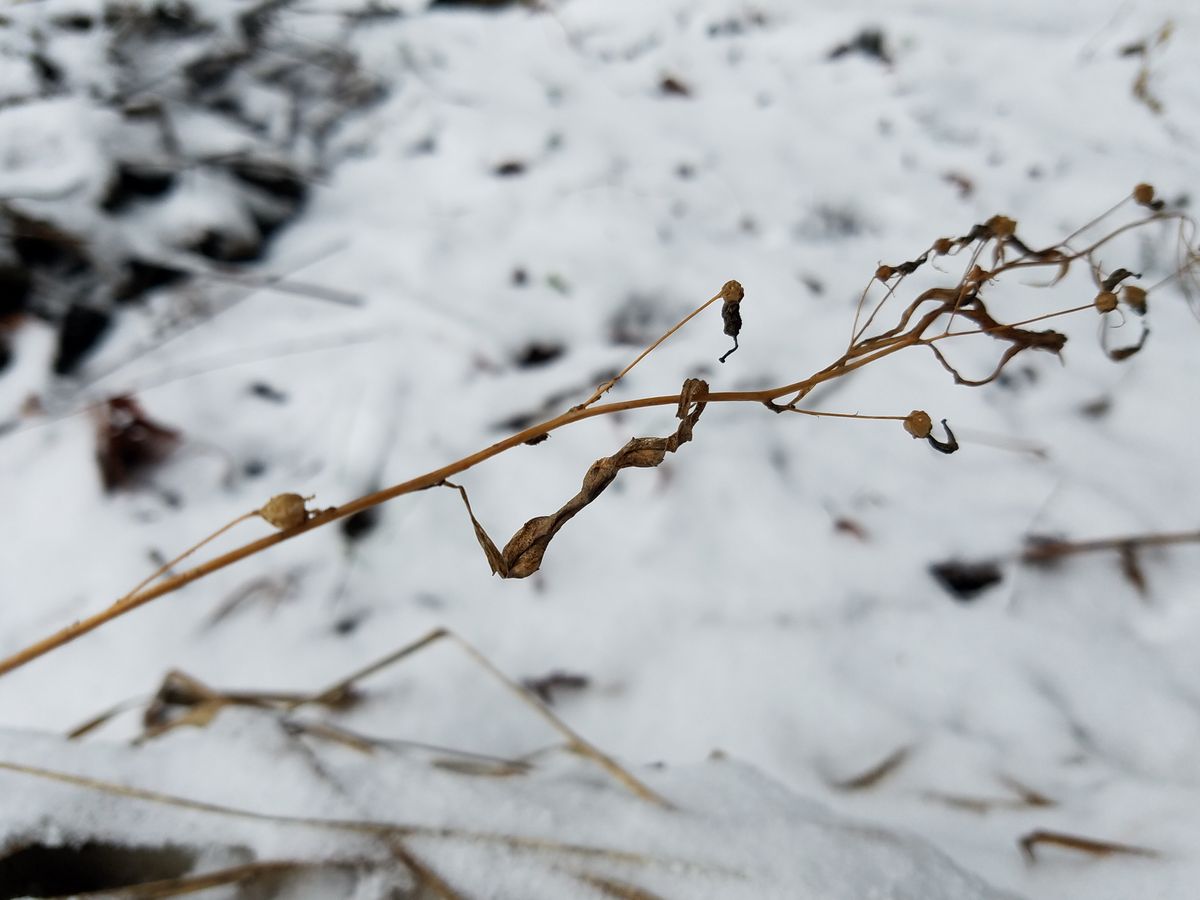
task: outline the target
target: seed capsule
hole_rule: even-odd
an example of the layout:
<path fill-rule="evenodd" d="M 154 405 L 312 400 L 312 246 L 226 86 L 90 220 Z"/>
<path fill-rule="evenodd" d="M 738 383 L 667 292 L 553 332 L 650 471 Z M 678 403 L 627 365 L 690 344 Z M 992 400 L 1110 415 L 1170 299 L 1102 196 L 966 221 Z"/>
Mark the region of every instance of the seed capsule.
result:
<path fill-rule="evenodd" d="M 929 437 L 932 432 L 932 420 L 928 413 L 922 410 L 914 410 L 903 420 L 903 425 L 906 431 L 915 438 L 922 439 Z"/>
<path fill-rule="evenodd" d="M 1015 220 L 1003 215 L 996 215 L 988 219 L 987 226 L 996 237 L 1005 238 L 1012 236 L 1015 232 L 1016 224 Z"/>
<path fill-rule="evenodd" d="M 272 497 L 258 512 L 261 518 L 280 530 L 285 530 L 297 527 L 307 521 L 306 498 L 294 493 L 284 493 Z"/>

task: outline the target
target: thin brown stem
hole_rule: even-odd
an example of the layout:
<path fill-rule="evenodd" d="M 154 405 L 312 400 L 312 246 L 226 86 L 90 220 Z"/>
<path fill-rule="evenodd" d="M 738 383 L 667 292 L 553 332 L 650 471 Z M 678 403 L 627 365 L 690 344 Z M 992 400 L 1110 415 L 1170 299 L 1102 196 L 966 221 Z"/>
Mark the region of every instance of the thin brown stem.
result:
<path fill-rule="evenodd" d="M 718 293 L 690 313 L 678 322 L 665 333 L 642 351 L 636 358 L 614 377 L 598 387 L 587 400 L 575 407 L 573 411 L 586 409 L 598 400 L 614 386 L 639 363 L 678 330 L 722 297 L 722 293 Z"/>
<path fill-rule="evenodd" d="M 1135 548 L 1155 546 L 1166 546 L 1184 543 L 1200 543 L 1200 530 L 1184 532 L 1147 534 L 1082 541 L 1049 540 L 1034 544 L 1020 554 L 1020 559 L 1024 562 L 1040 563 L 1066 556 L 1099 551 L 1123 551 L 1129 548 Z"/>
<path fill-rule="evenodd" d="M 148 584 L 167 572 L 176 564 L 242 522 L 259 514 L 255 511 L 237 517 L 161 566 L 132 590 L 104 610 L 68 626 L 5 660 L 0 663 L 0 676 L 93 630 L 110 621 L 143 605 L 159 595 L 153 589 L 144 593 L 138 593 Z M 175 581 L 179 575 L 162 583 L 169 584 Z"/>

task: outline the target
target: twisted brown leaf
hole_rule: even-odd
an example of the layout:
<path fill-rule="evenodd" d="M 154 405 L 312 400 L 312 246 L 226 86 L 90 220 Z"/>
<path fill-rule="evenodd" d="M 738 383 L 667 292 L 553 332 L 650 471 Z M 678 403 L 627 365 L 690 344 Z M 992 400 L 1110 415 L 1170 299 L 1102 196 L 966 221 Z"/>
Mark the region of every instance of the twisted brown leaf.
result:
<path fill-rule="evenodd" d="M 586 472 L 580 491 L 553 514 L 530 519 L 516 532 L 503 549 L 499 550 L 473 513 L 465 489 L 448 481 L 442 483 L 458 490 L 464 501 L 478 540 L 493 573 L 503 578 L 524 578 L 538 571 L 549 543 L 564 524 L 597 498 L 615 479 L 621 469 L 632 467 L 650 468 L 660 466 L 668 452 L 675 452 L 679 446 L 691 440 L 693 428 L 704 408 L 709 385 L 701 379 L 687 379 L 681 391 L 677 417 L 681 420 L 676 432 L 666 437 L 633 438 L 614 455 L 597 460 Z"/>

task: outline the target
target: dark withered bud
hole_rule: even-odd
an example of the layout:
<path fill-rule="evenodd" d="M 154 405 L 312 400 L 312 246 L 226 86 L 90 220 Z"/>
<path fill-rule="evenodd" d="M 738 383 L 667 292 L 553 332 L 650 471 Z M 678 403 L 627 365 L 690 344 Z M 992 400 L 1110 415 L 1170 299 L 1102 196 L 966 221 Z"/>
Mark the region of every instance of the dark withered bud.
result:
<path fill-rule="evenodd" d="M 741 284 L 734 280 L 730 280 L 722 287 L 721 296 L 723 300 L 722 315 L 724 326 L 724 333 L 734 339 L 734 346 L 718 359 L 723 364 L 729 356 L 738 349 L 738 338 L 742 325 L 740 310 L 740 303 L 744 296 L 744 290 Z"/>
<path fill-rule="evenodd" d="M 1144 315 L 1147 310 L 1147 294 L 1146 290 L 1138 286 L 1132 285 L 1128 285 L 1123 288 L 1122 297 L 1129 308 L 1137 314 Z"/>
<path fill-rule="evenodd" d="M 1111 292 L 1126 279 L 1130 277 L 1139 277 L 1141 276 L 1124 268 L 1118 268 L 1107 277 L 1102 283 L 1102 290 Z"/>
<path fill-rule="evenodd" d="M 959 449 L 959 445 L 952 431 L 949 427 L 946 419 L 942 419 L 941 424 L 946 433 L 947 437 L 947 441 L 942 441 L 937 438 L 931 433 L 926 436 L 928 443 L 936 450 L 945 454 L 950 454 L 955 452 Z"/>

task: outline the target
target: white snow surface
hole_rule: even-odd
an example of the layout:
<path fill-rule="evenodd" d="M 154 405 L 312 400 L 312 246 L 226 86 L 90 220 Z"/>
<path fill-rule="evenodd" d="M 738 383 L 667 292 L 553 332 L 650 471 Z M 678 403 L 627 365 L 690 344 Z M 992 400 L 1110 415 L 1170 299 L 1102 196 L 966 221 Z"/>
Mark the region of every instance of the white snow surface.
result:
<path fill-rule="evenodd" d="M 30 766 L 265 815 L 417 826 L 405 846 L 466 897 L 604 897 L 590 873 L 667 897 L 960 898 L 1194 898 L 1200 869 L 1200 550 L 1189 544 L 1143 552 L 1144 597 L 1109 553 L 1080 555 L 1047 572 L 1003 561 L 1004 581 L 968 602 L 955 601 L 928 573 L 944 559 L 1010 559 L 1028 533 L 1086 538 L 1195 529 L 1200 326 L 1180 291 L 1153 292 L 1146 349 L 1120 364 L 1104 357 L 1093 314 L 1056 320 L 1070 339 L 1063 357 L 1023 354 L 1001 384 L 959 387 L 927 352 L 907 351 L 810 394 L 812 408 L 893 416 L 920 407 L 955 427 L 963 449 L 943 457 L 893 423 L 781 416 L 753 404 L 710 404 L 689 442 L 657 469 L 627 471 L 553 540 L 541 572 L 524 581 L 492 578 L 457 494 L 434 489 L 388 502 L 374 531 L 350 542 L 337 525 L 311 532 L 197 582 L 0 679 L 0 849 L 98 839 L 207 848 L 210 869 L 251 859 L 382 860 L 394 849 L 375 834 L 191 808 L 50 779 Z M 295 38 L 351 50 L 389 94 L 336 126 L 306 209 L 250 271 L 348 292 L 356 306 L 207 280 L 164 289 L 128 310 L 73 380 L 51 376 L 52 326 L 30 321 L 12 334 L 14 361 L 0 376 L 0 420 L 12 420 L 32 393 L 47 411 L 0 435 L 0 656 L 108 605 L 165 559 L 280 491 L 313 495 L 318 509 L 431 470 L 571 406 L 732 277 L 745 284 L 741 349 L 729 358 L 715 307 L 675 335 L 613 389 L 611 400 L 676 393 L 687 376 L 728 391 L 791 383 L 825 366 L 843 352 L 860 292 L 881 260 L 896 264 L 998 212 L 1014 217 L 1028 241 L 1050 245 L 1148 180 L 1171 202 L 1199 195 L 1200 10 L 1181 2 L 578 0 L 486 11 L 403 6 L 403 16 L 350 17 L 363 3 L 312 0 L 286 11 Z M 172 668 L 221 690 L 311 692 L 437 628 L 450 628 L 515 681 L 573 672 L 589 684 L 554 694 L 555 714 L 673 804 L 659 809 L 608 776 L 451 642 L 440 643 L 368 678 L 357 706 L 303 716 L 392 742 L 370 754 L 286 730 L 281 712 L 240 708 L 134 747 L 141 721 L 132 710 L 76 742 L 60 736 L 108 706 L 152 693 Z M 571 497 L 588 465 L 636 436 L 670 434 L 673 409 L 661 407 L 590 419 L 461 474 L 477 516 L 497 541 Z M 0 106 L 0 194 L 99 196 L 111 117 L 81 82 L 61 96 Z M 126 391 L 186 439 L 149 488 L 105 494 L 95 462 L 91 403 Z M 100 5 L 48 0 L 5 8 L 4 97 L 26 95 L 16 47 L 56 15 Z M 192 185 L 185 201 L 123 224 L 123 240 L 147 246 L 225 201 Z M 1156 283 L 1173 267 L 1174 231 L 1166 225 L 1103 252 Z M 1082 269 L 1049 291 L 1008 279 L 1005 295 L 1022 315 L 1089 302 L 1096 290 Z M 1156 854 L 1099 856 L 1046 846 L 1028 863 L 1018 841 L 1038 829 L 1145 848 Z M 312 880 L 294 896 L 387 896 L 396 884 L 366 864 L 348 882 Z M 1172 23 L 1172 35 L 1147 58 L 1156 114 L 1131 89 L 1143 60 L 1120 51 Z M 499 778 L 438 765 L 463 753 L 529 760 L 528 771 Z M 872 25 L 883 29 L 892 62 L 828 52 Z M 56 51 L 100 85 L 107 65 L 83 35 Z M 636 853 L 644 860 L 516 847 L 499 835 Z M 950 351 L 970 374 L 990 371 L 997 346 L 967 342 Z M 220 150 L 238 142 L 182 110 L 183 132 Z M 208 312 L 199 325 L 145 351 L 183 310 Z M 200 558 L 270 531 L 253 521 L 200 553 Z M 904 761 L 868 786 L 846 786 L 901 749 Z M 563 349 L 543 366 L 518 364 L 531 344 Z M 207 11 L 226 27 L 242 4 L 228 0 Z M 686 97 L 659 90 L 668 75 L 689 89 Z M 285 396 L 277 403 L 249 389 L 261 382 Z"/>

